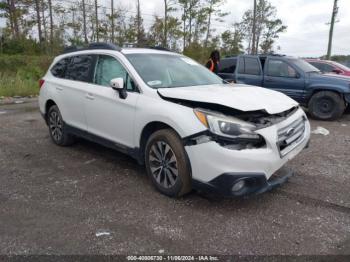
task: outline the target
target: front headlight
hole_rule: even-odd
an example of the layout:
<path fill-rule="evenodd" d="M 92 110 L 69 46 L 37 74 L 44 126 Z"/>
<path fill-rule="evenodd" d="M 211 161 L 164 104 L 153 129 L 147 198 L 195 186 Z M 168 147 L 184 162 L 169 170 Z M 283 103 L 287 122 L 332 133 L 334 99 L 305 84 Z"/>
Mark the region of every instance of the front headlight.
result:
<path fill-rule="evenodd" d="M 201 123 L 207 127 L 211 132 L 221 137 L 225 137 L 231 139 L 257 140 L 261 138 L 260 135 L 254 132 L 256 130 L 256 126 L 248 123 L 236 118 L 223 115 L 218 113 L 200 109 L 194 109 L 195 114 Z"/>

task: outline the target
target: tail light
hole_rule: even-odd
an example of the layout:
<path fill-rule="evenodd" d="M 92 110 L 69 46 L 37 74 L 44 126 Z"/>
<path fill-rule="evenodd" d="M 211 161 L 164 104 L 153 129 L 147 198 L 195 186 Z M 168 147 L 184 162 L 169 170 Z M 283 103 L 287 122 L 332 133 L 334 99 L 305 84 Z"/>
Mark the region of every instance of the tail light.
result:
<path fill-rule="evenodd" d="M 45 82 L 45 80 L 44 79 L 40 79 L 39 82 L 39 87 L 41 88 Z"/>

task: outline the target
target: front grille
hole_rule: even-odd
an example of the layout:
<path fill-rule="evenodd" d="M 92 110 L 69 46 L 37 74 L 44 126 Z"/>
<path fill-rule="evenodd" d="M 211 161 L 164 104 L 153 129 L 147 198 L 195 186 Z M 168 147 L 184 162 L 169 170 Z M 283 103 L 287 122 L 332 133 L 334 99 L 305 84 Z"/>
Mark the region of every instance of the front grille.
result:
<path fill-rule="evenodd" d="M 286 155 L 296 147 L 303 138 L 304 137 L 305 127 L 305 119 L 306 118 L 302 117 L 288 125 L 278 130 L 278 140 L 277 145 L 279 149 L 281 157 L 283 157 Z"/>

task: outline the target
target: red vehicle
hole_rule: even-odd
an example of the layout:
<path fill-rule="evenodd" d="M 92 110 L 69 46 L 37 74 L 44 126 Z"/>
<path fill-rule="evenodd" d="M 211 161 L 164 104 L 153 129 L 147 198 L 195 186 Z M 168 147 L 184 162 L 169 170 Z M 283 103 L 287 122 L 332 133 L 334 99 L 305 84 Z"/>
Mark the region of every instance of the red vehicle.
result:
<path fill-rule="evenodd" d="M 332 73 L 346 76 L 350 76 L 350 68 L 344 65 L 337 62 L 328 60 L 312 59 L 305 59 L 307 62 L 311 64 L 318 69 L 323 73 Z"/>

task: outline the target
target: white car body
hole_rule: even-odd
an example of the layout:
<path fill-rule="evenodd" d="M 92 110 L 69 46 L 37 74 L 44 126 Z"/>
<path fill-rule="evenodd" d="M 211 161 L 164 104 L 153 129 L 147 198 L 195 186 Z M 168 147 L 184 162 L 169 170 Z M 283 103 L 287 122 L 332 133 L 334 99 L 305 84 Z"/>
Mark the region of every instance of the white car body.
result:
<path fill-rule="evenodd" d="M 53 101 L 58 107 L 66 124 L 72 127 L 110 142 L 123 151 L 134 155 L 141 162 L 139 151 L 142 147 L 142 134 L 146 127 L 153 123 L 161 123 L 170 127 L 183 139 L 200 134 L 208 129 L 198 119 L 194 112 L 194 108 L 176 101 L 188 101 L 195 103 L 218 105 L 243 112 L 258 111 L 264 111 L 272 115 L 296 108 L 290 115 L 272 125 L 257 129 L 255 132 L 264 138 L 266 145 L 260 148 L 250 148 L 238 150 L 225 147 L 210 139 L 194 144 L 183 143 L 190 162 L 192 179 L 195 185 L 206 185 L 223 174 L 231 176 L 239 175 L 260 174 L 269 182 L 269 178 L 287 162 L 296 156 L 307 146 L 310 136 L 310 126 L 305 114 L 295 101 L 280 93 L 262 88 L 242 85 L 223 85 L 166 88 L 152 89 L 143 80 L 125 55 L 129 54 L 140 53 L 162 54 L 179 56 L 179 54 L 163 51 L 147 49 L 123 49 L 118 51 L 102 49 L 94 49 L 69 53 L 56 57 L 52 65 L 43 79 L 44 83 L 40 90 L 39 103 L 41 113 L 46 117 L 48 101 Z M 109 87 L 100 88 L 96 84 L 58 78 L 53 76 L 50 70 L 56 63 L 64 58 L 81 54 L 102 55 L 107 55 L 116 59 L 122 64 L 138 87 L 139 92 L 128 92 L 127 99 L 121 99 L 118 92 Z M 277 144 L 279 137 L 279 130 L 285 131 L 289 128 L 302 123 L 303 127 L 302 131 L 297 140 L 282 152 Z"/>

